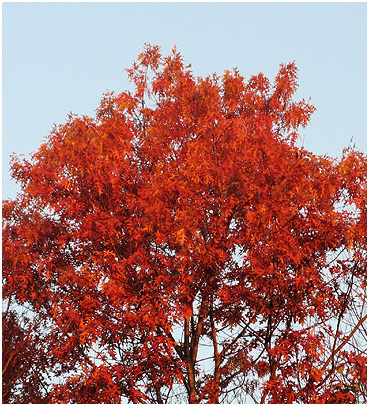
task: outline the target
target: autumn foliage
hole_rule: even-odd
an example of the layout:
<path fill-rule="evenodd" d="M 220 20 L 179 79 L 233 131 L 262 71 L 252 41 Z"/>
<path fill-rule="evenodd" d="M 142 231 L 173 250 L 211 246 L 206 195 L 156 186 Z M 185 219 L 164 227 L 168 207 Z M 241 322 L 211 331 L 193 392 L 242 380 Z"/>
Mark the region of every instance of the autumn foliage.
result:
<path fill-rule="evenodd" d="M 95 118 L 70 115 L 66 123 L 55 128 L 30 160 L 11 159 L 12 176 L 23 188 L 15 200 L 3 201 L 3 400 L 8 402 L 83 403 L 261 403 L 345 403 L 366 401 L 366 155 L 348 147 L 340 159 L 315 155 L 300 145 L 299 129 L 306 126 L 315 108 L 307 101 L 293 101 L 297 88 L 297 69 L 294 63 L 282 64 L 273 84 L 261 73 L 246 81 L 237 70 L 197 79 L 175 49 L 165 58 L 158 47 L 147 45 L 128 73 L 134 90 L 104 96 Z"/>

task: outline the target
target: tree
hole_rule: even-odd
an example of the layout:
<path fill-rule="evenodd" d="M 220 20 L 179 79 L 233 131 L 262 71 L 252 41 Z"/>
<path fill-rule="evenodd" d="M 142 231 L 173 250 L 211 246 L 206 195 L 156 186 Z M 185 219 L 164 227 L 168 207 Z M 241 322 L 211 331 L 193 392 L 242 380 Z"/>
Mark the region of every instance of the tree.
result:
<path fill-rule="evenodd" d="M 134 91 L 105 94 L 94 118 L 70 115 L 66 123 L 56 127 L 30 160 L 11 159 L 12 175 L 23 188 L 15 200 L 3 202 L 3 296 L 18 319 L 26 308 L 29 320 L 22 335 L 43 344 L 43 357 L 33 357 L 44 381 L 26 399 L 40 400 L 40 390 L 49 402 L 94 403 L 187 403 L 272 402 L 277 403 L 366 402 L 366 337 L 365 333 L 366 275 L 366 156 L 353 148 L 345 149 L 340 159 L 315 155 L 298 144 L 298 129 L 307 125 L 314 108 L 309 102 L 292 100 L 297 89 L 297 69 L 294 63 L 281 65 L 273 84 L 261 73 L 246 81 L 237 70 L 196 79 L 175 48 L 167 58 L 162 56 L 159 47 L 147 45 L 128 72 Z M 28 376 L 18 376 L 8 401 L 21 400 Z M 3 333 L 8 337 L 15 334 L 7 322 Z M 15 353 L 18 349 L 5 343 L 5 351 Z"/>

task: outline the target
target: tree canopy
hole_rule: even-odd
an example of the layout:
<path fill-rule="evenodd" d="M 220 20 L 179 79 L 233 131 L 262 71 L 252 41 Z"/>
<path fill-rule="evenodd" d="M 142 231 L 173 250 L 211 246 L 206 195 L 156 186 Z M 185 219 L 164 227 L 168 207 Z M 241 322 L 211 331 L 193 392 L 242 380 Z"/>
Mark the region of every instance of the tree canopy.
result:
<path fill-rule="evenodd" d="M 299 130 L 307 125 L 315 109 L 308 100 L 294 101 L 299 73 L 294 63 L 282 64 L 272 84 L 261 72 L 246 81 L 237 69 L 203 78 L 194 76 L 175 47 L 166 58 L 157 46 L 146 45 L 136 62 L 127 71 L 134 90 L 105 94 L 94 118 L 71 114 L 64 125 L 56 126 L 30 159 L 11 158 L 12 175 L 22 188 L 16 199 L 3 201 L 3 400 L 8 402 L 83 403 L 325 403 L 366 401 L 366 155 L 352 148 L 345 149 L 341 157 L 317 156 L 299 144 Z"/>

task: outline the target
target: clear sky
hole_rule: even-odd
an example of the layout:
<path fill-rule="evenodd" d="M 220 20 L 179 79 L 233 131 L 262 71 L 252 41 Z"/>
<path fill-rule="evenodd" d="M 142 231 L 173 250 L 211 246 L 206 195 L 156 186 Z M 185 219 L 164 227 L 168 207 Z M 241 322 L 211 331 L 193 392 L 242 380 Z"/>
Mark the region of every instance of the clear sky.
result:
<path fill-rule="evenodd" d="M 359 150 L 366 151 L 367 76 L 366 33 L 366 3 L 248 3 L 133 3 L 2 3 L 2 73 L 3 105 L 2 120 L 3 198 L 14 197 L 18 189 L 8 175 L 10 153 L 27 155 L 36 150 L 55 124 L 63 124 L 69 112 L 92 116 L 106 90 L 119 92 L 127 89 L 129 85 L 124 68 L 130 67 L 145 43 L 161 46 L 164 54 L 168 54 L 175 43 L 197 77 L 215 73 L 222 74 L 224 70 L 236 67 L 245 78 L 262 71 L 272 80 L 278 71 L 279 64 L 295 60 L 300 72 L 298 98 L 309 98 L 317 108 L 310 125 L 300 133 L 304 136 L 304 146 L 315 153 L 339 156 L 352 137 Z"/>

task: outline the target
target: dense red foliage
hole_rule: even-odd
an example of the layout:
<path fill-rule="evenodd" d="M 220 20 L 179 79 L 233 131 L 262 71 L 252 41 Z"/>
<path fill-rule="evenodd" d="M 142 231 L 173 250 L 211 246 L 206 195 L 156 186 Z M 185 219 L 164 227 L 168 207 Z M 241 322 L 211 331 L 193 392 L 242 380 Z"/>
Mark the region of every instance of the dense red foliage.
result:
<path fill-rule="evenodd" d="M 246 82 L 237 70 L 227 71 L 220 77 L 195 78 L 175 48 L 168 57 L 162 57 L 158 47 L 147 46 L 128 73 L 135 90 L 104 96 L 95 118 L 70 116 L 65 125 L 57 126 L 30 161 L 12 158 L 12 175 L 23 187 L 16 200 L 3 202 L 3 298 L 9 306 L 4 315 L 3 368 L 16 356 L 25 371 L 7 369 L 3 375 L 7 401 L 92 403 L 139 402 L 162 403 L 232 402 L 313 403 L 366 401 L 365 317 L 366 259 L 366 155 L 348 148 L 340 159 L 315 155 L 297 144 L 299 127 L 307 125 L 315 107 L 305 101 L 292 101 L 297 88 L 297 69 L 294 63 L 282 65 L 272 85 L 261 72 Z M 38 369 L 42 383 L 29 384 L 28 364 Z"/>

